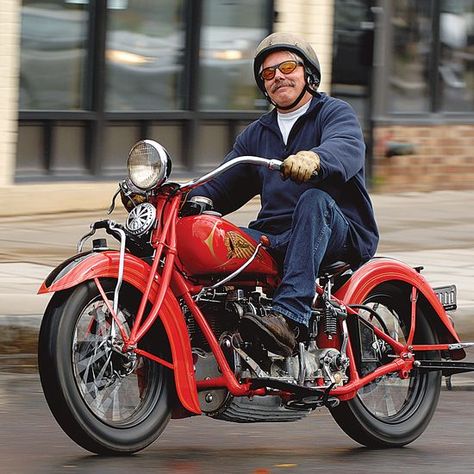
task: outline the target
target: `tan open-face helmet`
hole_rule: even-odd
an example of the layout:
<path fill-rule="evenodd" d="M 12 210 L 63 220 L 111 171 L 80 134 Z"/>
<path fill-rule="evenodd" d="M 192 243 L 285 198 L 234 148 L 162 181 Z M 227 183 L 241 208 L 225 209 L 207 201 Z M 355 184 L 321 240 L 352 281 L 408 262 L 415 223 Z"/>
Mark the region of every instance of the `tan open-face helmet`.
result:
<path fill-rule="evenodd" d="M 308 91 L 314 94 L 316 91 L 321 79 L 321 70 L 319 61 L 315 51 L 309 43 L 301 37 L 292 33 L 281 33 L 277 32 L 269 35 L 261 41 L 256 50 L 254 61 L 254 75 L 258 86 L 263 93 L 268 97 L 263 81 L 260 76 L 261 68 L 266 56 L 271 53 L 277 51 L 289 51 L 295 53 L 303 60 L 306 74 L 306 87 Z"/>

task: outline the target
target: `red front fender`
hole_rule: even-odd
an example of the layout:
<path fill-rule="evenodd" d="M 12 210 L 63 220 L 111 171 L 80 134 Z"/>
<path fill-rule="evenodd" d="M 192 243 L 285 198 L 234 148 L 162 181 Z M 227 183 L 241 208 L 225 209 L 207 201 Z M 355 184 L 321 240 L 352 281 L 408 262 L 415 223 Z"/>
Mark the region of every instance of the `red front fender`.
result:
<path fill-rule="evenodd" d="M 445 310 L 427 280 L 419 273 L 409 266 L 397 260 L 388 258 L 375 258 L 358 269 L 351 277 L 348 282 L 335 293 L 335 296 L 342 300 L 347 304 L 361 304 L 373 288 L 383 283 L 389 281 L 406 283 L 416 288 L 426 299 L 435 314 L 433 317 L 437 317 L 442 324 L 441 326 L 442 330 L 437 332 L 440 338 L 440 342 L 450 343 L 459 342 L 460 340 L 453 327 L 447 315 Z"/>
<path fill-rule="evenodd" d="M 190 343 L 187 328 L 179 304 L 172 292 L 168 290 L 161 308 L 159 316 L 167 333 L 171 348 L 177 395 L 184 408 L 192 413 L 201 414 L 194 374 L 194 369 Z M 117 278 L 119 266 L 119 252 L 115 251 L 82 253 L 67 260 L 52 271 L 37 293 L 55 292 L 74 287 L 82 282 L 96 278 Z M 150 266 L 142 260 L 128 253 L 125 256 L 123 279 L 143 293 L 146 287 Z M 154 281 L 148 298 L 153 302 L 157 294 L 159 287 L 158 281 Z"/>

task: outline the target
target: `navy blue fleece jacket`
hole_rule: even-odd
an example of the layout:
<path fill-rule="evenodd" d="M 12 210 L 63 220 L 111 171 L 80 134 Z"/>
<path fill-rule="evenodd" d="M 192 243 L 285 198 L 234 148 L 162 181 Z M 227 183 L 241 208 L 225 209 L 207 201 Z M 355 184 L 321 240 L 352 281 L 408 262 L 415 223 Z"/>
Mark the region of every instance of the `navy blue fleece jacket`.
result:
<path fill-rule="evenodd" d="M 256 195 L 261 194 L 261 209 L 256 220 L 250 223 L 249 227 L 269 234 L 278 235 L 291 227 L 293 211 L 301 194 L 310 187 L 317 187 L 327 192 L 336 202 L 349 223 L 353 247 L 348 258 L 355 264 L 363 263 L 374 255 L 378 241 L 378 233 L 372 206 L 365 186 L 364 173 L 365 147 L 360 126 L 353 110 L 347 103 L 321 93 L 313 97 L 308 111 L 296 121 L 285 145 L 278 126 L 276 109 L 267 113 L 247 127 L 237 138 L 232 150 L 224 160 L 227 161 L 237 156 L 250 155 L 283 160 L 288 156 L 302 150 L 312 150 L 320 156 L 321 168 L 318 177 L 304 184 L 297 184 L 290 180 L 283 181 L 278 172 L 254 165 L 239 165 L 193 191 L 192 195 L 204 195 L 212 198 L 216 210 L 226 214 L 239 208 Z"/>

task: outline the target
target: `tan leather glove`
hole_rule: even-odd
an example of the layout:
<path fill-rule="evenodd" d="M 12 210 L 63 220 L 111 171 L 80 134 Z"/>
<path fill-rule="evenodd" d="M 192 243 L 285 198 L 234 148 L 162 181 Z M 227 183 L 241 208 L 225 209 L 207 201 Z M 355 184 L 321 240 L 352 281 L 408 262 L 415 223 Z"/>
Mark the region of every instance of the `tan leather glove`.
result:
<path fill-rule="evenodd" d="M 320 169 L 320 159 L 319 155 L 311 151 L 299 151 L 297 154 L 288 156 L 283 162 L 281 171 L 285 179 L 289 178 L 300 184 L 307 181 L 313 177 L 313 175 L 318 173 Z"/>

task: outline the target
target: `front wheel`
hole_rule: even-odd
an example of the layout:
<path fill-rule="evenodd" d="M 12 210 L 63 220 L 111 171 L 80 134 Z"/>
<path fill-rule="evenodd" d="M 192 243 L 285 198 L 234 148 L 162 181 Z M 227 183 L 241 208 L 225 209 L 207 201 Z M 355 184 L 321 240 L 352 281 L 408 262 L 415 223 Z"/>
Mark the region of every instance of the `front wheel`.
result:
<path fill-rule="evenodd" d="M 73 440 L 87 450 L 100 454 L 129 454 L 143 449 L 156 439 L 169 421 L 172 402 L 172 375 L 169 369 L 133 353 L 126 355 L 120 351 L 120 334 L 95 283 L 88 281 L 67 292 L 56 294 L 49 304 L 41 325 L 38 348 L 39 372 L 44 393 L 49 406 L 58 423 Z M 129 333 L 140 301 L 140 292 L 124 283 L 120 292 L 118 317 Z M 140 347 L 165 358 L 169 356 L 167 341 L 162 328 L 157 328 L 140 341 Z M 102 285 L 108 299 L 112 301 L 116 280 L 103 280 Z"/>
<path fill-rule="evenodd" d="M 377 448 L 401 447 L 413 441 L 423 433 L 432 417 L 437 405 L 441 387 L 441 372 L 425 372 L 413 369 L 407 379 L 401 379 L 396 372 L 378 378 L 366 386 L 360 389 L 356 397 L 331 410 L 334 419 L 345 432 L 357 442 L 368 447 Z M 405 343 L 409 333 L 410 317 L 410 305 L 408 293 L 395 285 L 386 283 L 373 290 L 364 303 L 375 312 L 359 311 L 360 317 L 382 330 L 401 343 Z M 379 340 L 374 341 L 365 337 L 366 348 L 361 336 L 361 347 L 357 349 L 362 355 L 359 360 L 357 369 L 362 377 L 392 359 L 391 348 Z M 415 342 L 431 344 L 437 342 L 436 336 L 421 309 L 417 308 L 416 334 Z M 432 353 L 423 358 L 439 358 L 438 353 Z"/>

